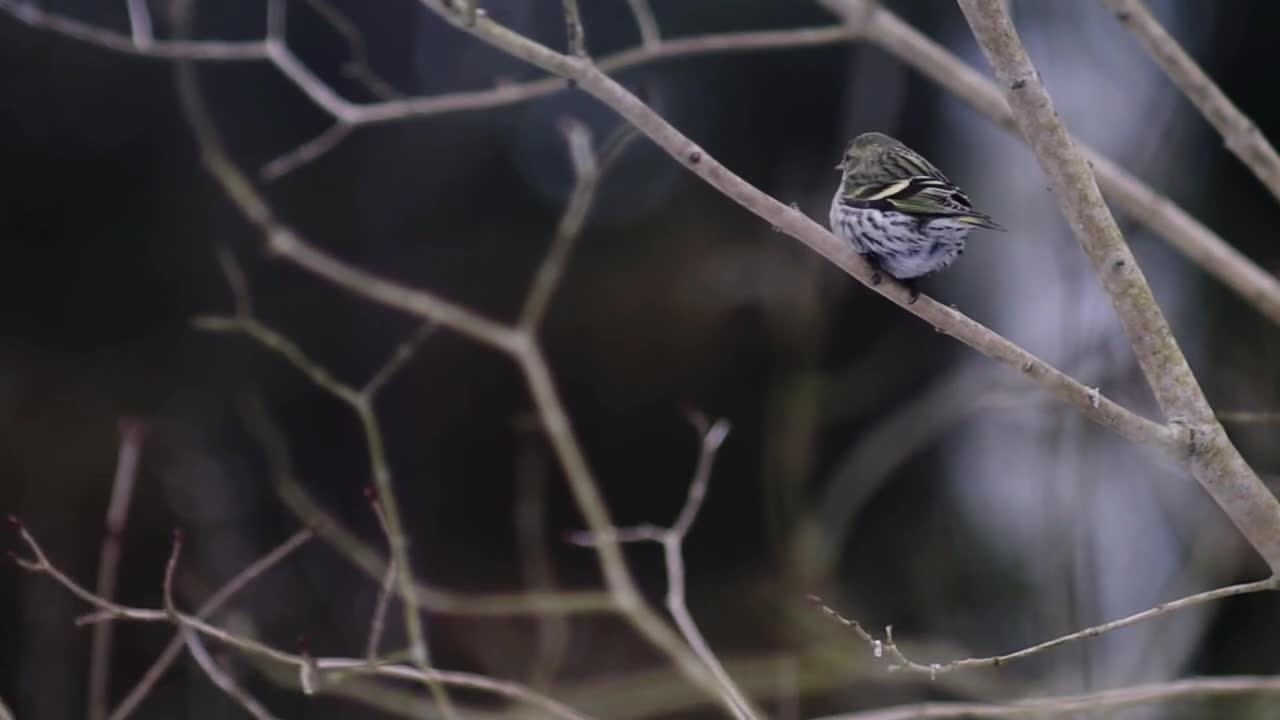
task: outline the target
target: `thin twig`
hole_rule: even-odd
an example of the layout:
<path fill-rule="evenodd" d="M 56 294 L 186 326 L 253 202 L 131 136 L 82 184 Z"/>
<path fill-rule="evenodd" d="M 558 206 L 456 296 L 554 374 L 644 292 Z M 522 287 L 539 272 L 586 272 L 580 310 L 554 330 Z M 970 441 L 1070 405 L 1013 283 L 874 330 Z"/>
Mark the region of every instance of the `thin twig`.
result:
<path fill-rule="evenodd" d="M 1120 21 L 1134 33 L 1149 54 L 1163 69 L 1168 76 L 1221 135 L 1227 148 L 1241 160 L 1276 199 L 1280 201 L 1280 156 L 1252 120 L 1236 106 L 1157 20 L 1142 0 L 1102 0 Z"/>
<path fill-rule="evenodd" d="M 245 401 L 242 405 L 244 419 L 248 430 L 265 452 L 280 495 L 287 508 L 321 538 L 373 579 L 381 581 L 390 566 L 381 555 L 340 523 L 318 503 L 294 477 L 287 447 L 278 429 L 258 402 Z M 458 592 L 419 581 L 415 583 L 415 593 L 422 608 L 437 614 L 470 617 L 512 617 L 549 614 L 608 614 L 620 612 L 614 598 L 604 591 L 575 591 L 478 594 Z"/>
<path fill-rule="evenodd" d="M 650 525 L 615 529 L 613 537 L 620 542 L 653 542 L 662 546 L 668 585 L 666 606 L 685 639 L 733 699 L 737 716 L 741 718 L 756 718 L 761 716 L 733 681 L 699 630 L 688 609 L 686 594 L 686 575 L 683 558 L 683 544 L 704 502 L 715 457 L 730 429 L 729 421 L 721 418 L 708 425 L 705 417 L 694 413 L 692 420 L 700 435 L 700 450 L 696 468 L 689 486 L 685 502 L 671 528 L 663 529 Z M 581 546 L 594 547 L 601 539 L 588 531 L 571 534 L 568 541 Z"/>
<path fill-rule="evenodd" d="M 234 700 L 251 716 L 257 720 L 275 720 L 275 717 L 257 699 L 253 697 L 232 678 L 209 654 L 198 634 L 191 629 L 183 627 L 180 633 L 191 656 L 215 685 Z"/>
<path fill-rule="evenodd" d="M 348 47 L 350 59 L 341 67 L 344 75 L 358 81 L 373 95 L 381 100 L 398 99 L 404 95 L 372 69 L 364 36 L 351 20 L 326 0 L 307 0 L 309 6 L 342 36 Z"/>
<path fill-rule="evenodd" d="M 574 186 L 557 227 L 550 247 L 538 269 L 520 315 L 518 326 L 526 331 L 535 332 L 541 324 L 552 294 L 559 283 L 576 239 L 580 235 L 593 202 L 600 177 L 600 170 L 592 145 L 591 133 L 585 124 L 566 117 L 561 124 L 575 178 Z"/>
<path fill-rule="evenodd" d="M 1194 678 L 1114 689 L 1070 696 L 1038 698 L 1007 704 L 953 702 L 932 702 L 827 716 L 813 720 L 973 720 L 979 718 L 1043 718 L 1120 710 L 1124 708 L 1178 701 L 1195 700 L 1258 694 L 1265 695 L 1280 693 L 1280 678 L 1269 676 L 1235 676 Z"/>
<path fill-rule="evenodd" d="M 312 361 L 295 345 L 247 315 L 248 301 L 237 301 L 237 318 L 248 334 L 287 358 L 306 373 L 316 385 L 348 404 L 359 420 L 365 437 L 370 472 L 386 517 L 392 565 L 396 569 L 397 583 L 412 660 L 422 673 L 434 702 L 447 720 L 456 718 L 456 711 L 444 684 L 430 676 L 431 661 L 408 553 L 409 539 L 403 528 L 383 438 L 373 407 L 373 397 L 336 380 L 320 365 Z M 197 85 L 192 65 L 187 62 L 178 62 L 175 76 L 183 112 L 195 131 L 206 161 L 211 163 L 219 160 L 229 167 Z M 286 28 L 284 0 L 267 0 L 267 49 L 278 64 L 294 57 L 282 58 Z M 271 212 L 260 199 L 255 198 L 259 222 L 267 222 Z M 236 177 L 244 186 L 240 191 L 250 197 L 255 196 L 246 178 L 237 171 Z M 371 383 L 375 390 L 386 379 L 376 376 Z M 393 358 L 392 362 L 398 367 L 404 365 Z"/>
<path fill-rule="evenodd" d="M 132 41 L 137 47 L 145 49 L 151 45 L 154 40 L 152 20 L 146 0 L 127 0 L 127 8 Z"/>
<path fill-rule="evenodd" d="M 959 0 L 960 6 L 1000 85 L 1020 130 L 1035 153 L 1052 186 L 1062 212 L 1090 262 L 1119 319 L 1156 400 L 1171 426 L 1183 428 L 1187 445 L 1182 461 L 1205 490 L 1213 497 L 1274 572 L 1280 572 L 1280 501 L 1271 493 L 1240 454 L 1217 419 L 1102 196 L 1086 159 L 1078 152 L 1016 32 L 1003 0 Z"/>
<path fill-rule="evenodd" d="M 373 406 L 374 396 L 412 357 L 415 351 L 434 329 L 434 322 L 424 323 L 413 335 L 401 343 L 364 386 L 358 389 L 333 377 L 323 365 L 311 358 L 295 343 L 247 313 L 252 304 L 242 276 L 233 260 L 224 259 L 223 264 L 235 296 L 238 313 L 236 317 L 202 317 L 195 320 L 197 327 L 210 331 L 243 333 L 289 361 L 318 387 L 346 404 L 359 419 L 368 451 L 369 469 L 379 499 L 378 516 L 392 551 L 387 573 L 395 579 L 398 594 L 401 598 L 411 655 L 421 671 L 430 670 L 430 655 L 411 568 L 408 564 L 408 540 L 403 531 L 394 500 L 391 472 L 383 434 Z M 447 718 L 455 714 L 451 701 L 440 682 L 430 681 L 433 697 Z M 369 639 L 369 647 L 376 647 L 381 633 L 382 622 L 376 617 Z"/>
<path fill-rule="evenodd" d="M 393 592 L 396 578 L 396 567 L 393 561 L 387 564 L 386 572 L 379 587 L 379 591 L 371 618 L 369 631 L 366 643 L 366 660 L 371 664 L 375 664 L 378 659 L 382 637 L 384 632 L 386 615 Z M 385 536 L 389 533 L 385 515 L 377 501 L 376 494 L 370 492 L 369 501 L 372 509 Z"/>
<path fill-rule="evenodd" d="M 235 62 L 267 60 L 266 44 L 262 41 L 200 41 L 160 40 L 139 44 L 133 34 L 124 34 L 102 28 L 62 15 L 46 11 L 30 0 L 0 0 L 0 9 L 30 27 L 53 32 L 108 50 L 134 55 L 174 60 Z"/>
<path fill-rule="evenodd" d="M 134 491 L 143 442 L 147 429 L 143 422 L 134 418 L 121 418 L 118 428 L 120 439 L 117 462 L 105 524 L 105 535 L 100 554 L 96 592 L 101 598 L 114 599 L 122 548 L 123 536 Z M 109 623 L 94 627 L 92 641 L 88 685 L 89 718 L 101 720 L 107 717 L 108 710 L 113 628 Z"/>
<path fill-rule="evenodd" d="M 1009 653 L 990 657 L 968 658 L 942 663 L 923 664 L 907 658 L 895 643 L 891 626 L 886 628 L 884 639 L 878 638 L 863 628 L 858 621 L 845 617 L 815 596 L 809 597 L 825 614 L 849 628 L 870 646 L 875 657 L 886 657 L 890 669 L 926 674 L 933 678 L 943 674 L 959 670 L 1000 666 L 1080 640 L 1095 637 L 1161 616 L 1229 597 L 1260 592 L 1276 591 L 1280 586 L 1280 577 L 1274 576 L 1265 580 L 1228 586 L 1180 598 L 1116 620 L 1087 628 Z"/>
<path fill-rule="evenodd" d="M 269 181 L 278 179 L 318 159 L 332 150 L 350 135 L 357 126 L 348 122 L 337 120 L 324 132 L 299 146 L 269 161 L 260 168 L 259 175 L 263 180 Z"/>
<path fill-rule="evenodd" d="M 195 616 L 204 620 L 216 612 L 239 591 L 315 537 L 312 531 L 305 528 L 296 532 L 285 541 L 236 575 L 200 605 Z M 175 635 L 154 662 L 143 674 L 140 680 L 111 713 L 108 720 L 123 720 L 131 715 L 155 686 L 182 651 L 184 640 L 180 633 Z M 92 621 L 92 618 L 81 618 L 76 624 Z"/>
<path fill-rule="evenodd" d="M 547 461 L 543 440 L 533 423 L 523 423 L 518 428 L 516 459 L 516 497 L 513 522 L 517 536 L 523 579 L 527 587 L 544 592 L 555 591 L 556 575 L 550 554 L 545 515 L 545 500 L 547 480 Z M 551 687 L 564 661 L 569 641 L 569 625 L 567 615 L 549 613 L 537 619 L 537 648 L 531 663 L 529 686 L 539 689 Z"/>
<path fill-rule="evenodd" d="M 587 58 L 587 52 L 585 42 L 585 32 L 582 23 L 578 0 L 562 0 L 563 11 L 565 17 L 567 44 L 569 53 L 579 58 Z"/>
<path fill-rule="evenodd" d="M 662 41 L 660 30 L 649 0 L 628 0 L 628 4 L 640 34 L 643 47 L 651 49 L 657 47 Z"/>

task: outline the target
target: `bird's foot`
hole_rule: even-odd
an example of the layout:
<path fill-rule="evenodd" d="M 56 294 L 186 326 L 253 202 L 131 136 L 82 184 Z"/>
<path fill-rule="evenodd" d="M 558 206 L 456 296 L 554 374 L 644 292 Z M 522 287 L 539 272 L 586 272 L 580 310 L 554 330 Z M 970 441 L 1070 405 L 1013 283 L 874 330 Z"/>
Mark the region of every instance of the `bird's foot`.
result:
<path fill-rule="evenodd" d="M 907 304 L 910 305 L 915 303 L 921 294 L 914 279 L 908 279 L 900 281 L 909 294 Z"/>

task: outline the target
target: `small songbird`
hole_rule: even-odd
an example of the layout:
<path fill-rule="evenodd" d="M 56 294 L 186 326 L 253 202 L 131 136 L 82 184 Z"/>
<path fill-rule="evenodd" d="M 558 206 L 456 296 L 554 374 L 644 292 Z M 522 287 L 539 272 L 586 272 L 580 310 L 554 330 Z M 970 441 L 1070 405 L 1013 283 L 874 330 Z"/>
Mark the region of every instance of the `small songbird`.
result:
<path fill-rule="evenodd" d="M 903 282 L 911 293 L 910 303 L 919 297 L 913 280 L 948 267 L 964 250 L 966 236 L 976 227 L 1005 230 L 987 215 L 973 209 L 968 197 L 926 159 L 900 142 L 884 134 L 871 132 L 859 135 L 850 143 L 837 169 L 842 170 L 842 181 L 832 200 L 830 222 L 833 233 L 847 242 L 876 268 L 872 283 L 879 284 L 882 271 Z"/>

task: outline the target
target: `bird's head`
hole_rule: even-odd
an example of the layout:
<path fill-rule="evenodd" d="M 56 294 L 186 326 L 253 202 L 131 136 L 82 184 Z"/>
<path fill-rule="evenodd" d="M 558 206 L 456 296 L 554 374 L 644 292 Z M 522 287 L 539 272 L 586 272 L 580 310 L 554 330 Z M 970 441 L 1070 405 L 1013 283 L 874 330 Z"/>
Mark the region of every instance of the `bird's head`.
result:
<path fill-rule="evenodd" d="M 841 163 L 835 167 L 846 175 L 871 165 L 878 164 L 879 160 L 886 151 L 892 152 L 897 148 L 903 147 L 901 143 L 893 138 L 879 132 L 868 132 L 859 135 L 852 140 L 845 151 Z"/>

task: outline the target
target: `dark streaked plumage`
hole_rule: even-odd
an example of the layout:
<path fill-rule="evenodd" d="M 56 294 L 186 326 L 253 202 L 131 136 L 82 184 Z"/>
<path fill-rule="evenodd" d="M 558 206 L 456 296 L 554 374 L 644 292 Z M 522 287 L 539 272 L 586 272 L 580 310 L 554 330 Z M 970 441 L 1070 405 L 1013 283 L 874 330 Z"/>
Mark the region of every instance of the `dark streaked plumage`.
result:
<path fill-rule="evenodd" d="M 851 142 L 838 169 L 842 170 L 842 182 L 833 199 L 830 214 L 831 230 L 881 270 L 906 283 L 915 299 L 916 292 L 911 280 L 945 268 L 964 252 L 966 235 L 975 227 L 1004 230 L 988 216 L 974 209 L 965 193 L 922 156 L 889 136 L 874 132 L 861 134 Z M 879 282 L 878 272 L 872 282 Z"/>

